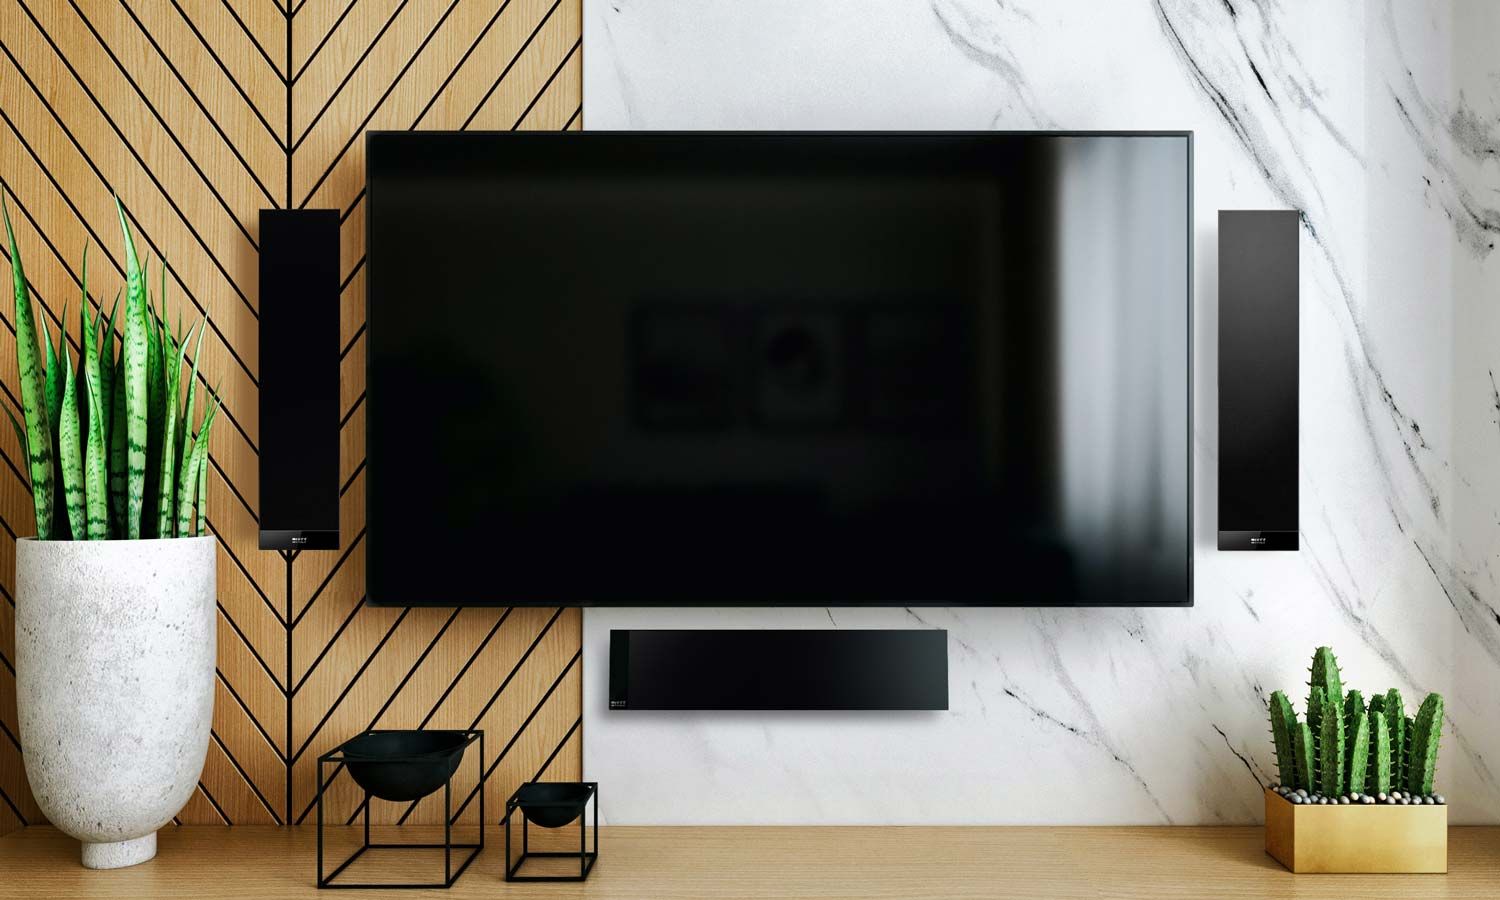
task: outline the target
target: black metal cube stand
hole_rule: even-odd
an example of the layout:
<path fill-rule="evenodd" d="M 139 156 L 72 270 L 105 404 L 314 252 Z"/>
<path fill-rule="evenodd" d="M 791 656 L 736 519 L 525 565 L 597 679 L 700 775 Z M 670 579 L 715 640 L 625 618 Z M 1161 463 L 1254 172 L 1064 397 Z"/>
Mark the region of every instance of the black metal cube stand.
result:
<path fill-rule="evenodd" d="M 363 840 L 360 848 L 324 876 L 324 794 L 350 759 L 345 750 L 350 741 L 319 757 L 317 773 L 317 888 L 326 889 L 446 889 L 452 886 L 484 848 L 484 792 L 483 787 L 484 747 L 482 730 L 464 730 L 464 751 L 477 742 L 478 754 L 472 754 L 478 768 L 478 843 L 454 843 L 452 837 L 455 816 L 452 809 L 452 775 L 443 783 L 444 805 L 444 843 L 372 843 L 370 837 L 370 812 L 371 794 L 366 790 L 361 807 L 363 814 Z M 444 851 L 443 881 L 411 883 L 334 883 L 335 879 L 367 851 L 429 850 L 440 849 Z M 392 763 L 430 763 L 429 757 L 418 756 L 390 756 L 381 761 Z M 454 851 L 470 851 L 454 870 Z M 323 775 L 325 764 L 334 764 L 336 768 L 326 782 Z M 373 729 L 355 737 L 381 732 Z"/>
<path fill-rule="evenodd" d="M 502 820 L 505 830 L 506 857 L 505 880 L 509 882 L 577 882 L 586 880 L 598 856 L 598 786 L 596 782 L 577 783 L 586 790 L 579 799 L 563 801 L 526 801 L 524 810 L 521 797 L 528 785 L 523 784 L 507 801 L 506 811 Z M 579 824 L 580 842 L 578 851 L 529 851 L 529 818 L 525 813 L 529 810 L 553 810 L 563 813 L 573 813 L 564 822 L 571 822 L 575 816 Z M 518 874 L 523 864 L 530 858 L 576 858 L 579 862 L 579 873 L 575 875 L 526 876 Z M 511 821 L 517 811 L 521 811 L 522 827 L 522 845 L 520 857 L 511 863 Z M 593 800 L 593 850 L 587 850 L 586 807 Z"/>

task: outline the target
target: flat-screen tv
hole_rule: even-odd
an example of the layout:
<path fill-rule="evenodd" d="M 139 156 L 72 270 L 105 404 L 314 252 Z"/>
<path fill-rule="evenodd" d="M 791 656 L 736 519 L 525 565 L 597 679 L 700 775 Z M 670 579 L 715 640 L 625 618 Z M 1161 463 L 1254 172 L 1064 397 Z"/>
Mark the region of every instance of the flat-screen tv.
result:
<path fill-rule="evenodd" d="M 1190 421 L 1191 133 L 485 133 L 381 132 L 368 135 L 367 600 L 377 605 L 720 605 L 725 606 L 1190 605 L 1192 594 Z"/>

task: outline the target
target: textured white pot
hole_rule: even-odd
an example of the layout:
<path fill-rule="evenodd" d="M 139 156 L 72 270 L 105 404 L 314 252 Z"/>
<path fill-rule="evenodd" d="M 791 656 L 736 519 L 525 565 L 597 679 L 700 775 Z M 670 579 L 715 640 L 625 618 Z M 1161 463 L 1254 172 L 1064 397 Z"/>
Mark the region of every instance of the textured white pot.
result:
<path fill-rule="evenodd" d="M 203 768 L 211 724 L 216 660 L 215 538 L 122 541 L 39 541 L 28 538 L 17 541 L 16 646 L 17 701 L 25 772 L 39 807 L 53 825 L 83 842 L 82 863 L 89 868 L 116 868 L 146 861 L 156 854 L 156 831 L 172 819 L 190 798 Z"/>

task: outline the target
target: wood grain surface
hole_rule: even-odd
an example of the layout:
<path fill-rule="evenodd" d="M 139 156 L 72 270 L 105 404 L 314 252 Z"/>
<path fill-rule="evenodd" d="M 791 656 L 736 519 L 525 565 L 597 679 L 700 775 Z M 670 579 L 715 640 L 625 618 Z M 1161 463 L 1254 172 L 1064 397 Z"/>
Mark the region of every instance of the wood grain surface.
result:
<path fill-rule="evenodd" d="M 495 804 L 531 777 L 578 778 L 581 765 L 580 615 L 553 609 L 375 609 L 364 603 L 364 131 L 371 129 L 577 129 L 581 127 L 581 0 L 0 0 L 0 173 L 35 300 L 54 332 L 65 302 L 76 339 L 82 254 L 90 246 L 89 305 L 110 304 L 124 277 L 112 192 L 125 203 L 154 274 L 166 260 L 168 313 L 209 317 L 202 353 L 203 384 L 220 387 L 225 406 L 212 438 L 210 522 L 219 540 L 219 679 L 212 740 L 202 781 L 179 820 L 188 823 L 276 824 L 305 821 L 313 800 L 315 757 L 365 727 L 482 727 L 488 732 L 487 797 Z M 341 355 L 341 551 L 287 556 L 258 550 L 258 210 L 287 207 L 335 208 L 342 216 Z M 15 704 L 14 539 L 32 533 L 29 491 L 11 429 L 0 428 L 0 831 L 43 821 L 26 784 Z M 13 308 L 8 290 L 0 307 L 0 401 L 20 415 L 12 335 Z M 0 268 L 9 286 L 9 255 L 0 250 Z M 429 820 L 428 804 L 411 821 Z"/>
<path fill-rule="evenodd" d="M 1263 831 L 1257 827 L 1023 828 L 825 827 L 606 827 L 601 830 L 599 862 L 585 884 L 504 884 L 502 835 L 491 827 L 487 848 L 451 891 L 400 892 L 407 897 L 608 898 L 615 900 L 705 900 L 747 898 L 794 900 L 945 898 L 983 900 L 1066 898 L 1149 900 L 1298 898 L 1309 900 L 1407 900 L 1500 897 L 1500 828 L 1454 828 L 1450 837 L 1450 870 L 1447 875 L 1293 876 L 1263 852 Z M 6 887 L 27 898 L 258 898 L 282 900 L 320 896 L 314 885 L 314 835 L 309 828 L 164 829 L 157 859 L 133 869 L 93 873 L 77 865 L 77 844 L 48 828 L 28 829 L 0 839 L 0 869 Z M 416 854 L 365 868 L 365 877 L 421 877 L 441 856 Z M 402 829 L 403 840 L 430 838 L 430 829 Z M 355 896 L 390 897 L 388 892 L 350 892 Z"/>

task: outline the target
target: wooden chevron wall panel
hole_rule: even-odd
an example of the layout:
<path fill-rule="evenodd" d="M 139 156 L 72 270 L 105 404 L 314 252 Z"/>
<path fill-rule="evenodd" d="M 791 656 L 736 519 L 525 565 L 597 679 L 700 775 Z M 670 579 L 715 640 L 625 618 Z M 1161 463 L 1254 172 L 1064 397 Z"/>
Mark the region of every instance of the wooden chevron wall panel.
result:
<path fill-rule="evenodd" d="M 219 664 L 214 726 L 203 778 L 179 820 L 182 824 L 280 824 L 308 822 L 317 786 L 317 757 L 364 727 L 480 727 L 487 733 L 482 786 L 466 761 L 456 797 L 470 804 L 482 789 L 492 820 L 516 784 L 535 777 L 576 778 L 581 774 L 581 622 L 577 610 L 371 608 L 364 594 L 364 132 L 376 129 L 580 129 L 582 0 L 0 0 L 0 174 L 35 299 L 52 329 L 79 295 L 83 249 L 91 247 L 90 305 L 109 304 L 125 276 L 110 194 L 119 194 L 155 267 L 165 260 L 170 305 L 210 322 L 202 353 L 203 383 L 222 390 L 224 424 L 213 431 L 210 524 L 219 541 Z M 258 210 L 275 207 L 337 208 L 342 215 L 341 384 L 342 550 L 277 554 L 258 550 Z M 0 432 L 0 833 L 43 821 L 25 781 L 15 696 L 14 541 L 32 532 L 28 484 L 14 435 Z M 436 804 L 371 810 L 376 821 L 441 822 Z M 0 401 L 20 415 L 14 353 L 0 349 Z M 344 778 L 331 789 L 335 808 L 354 816 L 358 799 Z M 7 343 L 14 334 L 12 303 L 0 303 Z"/>

